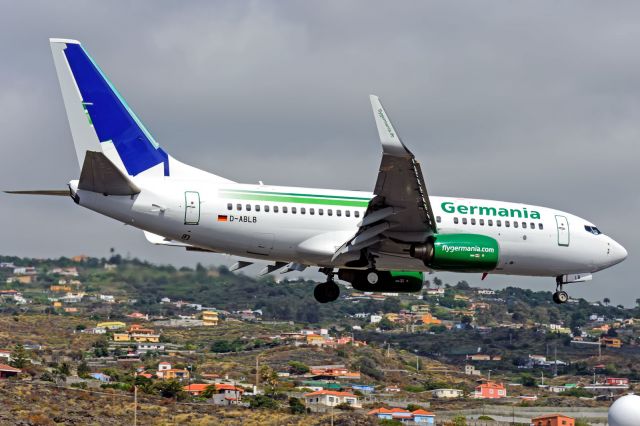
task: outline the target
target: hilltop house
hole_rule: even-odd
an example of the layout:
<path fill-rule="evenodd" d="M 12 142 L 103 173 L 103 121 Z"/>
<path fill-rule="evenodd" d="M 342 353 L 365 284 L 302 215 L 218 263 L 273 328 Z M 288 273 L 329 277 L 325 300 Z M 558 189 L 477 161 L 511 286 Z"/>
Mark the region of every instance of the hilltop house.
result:
<path fill-rule="evenodd" d="M 492 381 L 488 381 L 477 386 L 476 385 L 475 391 L 472 396 L 478 399 L 494 399 L 503 398 L 507 396 L 506 389 L 502 383 L 496 383 Z"/>
<path fill-rule="evenodd" d="M 433 397 L 436 398 L 459 398 L 463 397 L 463 391 L 458 389 L 435 389 L 431 391 Z"/>
<path fill-rule="evenodd" d="M 355 408 L 361 408 L 361 404 L 357 396 L 351 393 L 327 390 L 322 390 L 305 394 L 304 396 L 306 405 L 313 411 L 322 411 L 327 407 L 334 407 L 341 404 L 347 404 Z"/>
<path fill-rule="evenodd" d="M 218 312 L 212 311 L 203 311 L 202 313 L 202 317 L 203 325 L 206 326 L 217 326 L 219 321 L 218 314 Z"/>
<path fill-rule="evenodd" d="M 531 419 L 531 426 L 575 426 L 575 419 L 571 417 L 565 416 L 561 414 L 552 414 L 536 417 Z"/>
<path fill-rule="evenodd" d="M 22 372 L 22 370 L 17 368 L 12 367 L 8 365 L 2 364 L 0 364 L 0 379 L 17 376 L 18 374 Z"/>
<path fill-rule="evenodd" d="M 171 363 L 167 362 L 160 362 L 157 369 L 156 376 L 160 379 L 170 380 L 173 379 L 182 380 L 189 379 L 190 375 L 189 371 L 185 369 L 173 369 Z"/>
<path fill-rule="evenodd" d="M 395 420 L 404 424 L 435 425 L 435 414 L 431 412 L 422 409 L 411 411 L 399 408 L 393 408 L 389 409 L 382 407 L 370 411 L 366 414 L 375 416 L 378 420 Z"/>

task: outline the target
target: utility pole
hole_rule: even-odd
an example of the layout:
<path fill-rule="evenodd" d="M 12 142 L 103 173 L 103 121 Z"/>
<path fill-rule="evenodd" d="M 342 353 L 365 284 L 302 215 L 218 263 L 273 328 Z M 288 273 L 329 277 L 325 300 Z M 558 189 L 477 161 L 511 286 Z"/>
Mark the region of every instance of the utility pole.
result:
<path fill-rule="evenodd" d="M 601 347 L 602 349 L 601 342 L 601 335 L 598 339 L 598 360 L 601 361 L 601 353 L 602 355 Z"/>
<path fill-rule="evenodd" d="M 557 343 L 554 342 L 554 377 L 557 377 Z"/>
<path fill-rule="evenodd" d="M 137 426 L 137 385 L 134 385 L 134 426 Z"/>
<path fill-rule="evenodd" d="M 255 384 L 256 388 L 255 392 L 257 395 L 257 391 L 259 383 L 259 355 L 260 357 L 259 353 L 256 357 L 256 361 L 255 368 L 256 372 L 255 373 Z"/>
<path fill-rule="evenodd" d="M 541 371 L 541 385 L 544 386 L 544 371 Z"/>

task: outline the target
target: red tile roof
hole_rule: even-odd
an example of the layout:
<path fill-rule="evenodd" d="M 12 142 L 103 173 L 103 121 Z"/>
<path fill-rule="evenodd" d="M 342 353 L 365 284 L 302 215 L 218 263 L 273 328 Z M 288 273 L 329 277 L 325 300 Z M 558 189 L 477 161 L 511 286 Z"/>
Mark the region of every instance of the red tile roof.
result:
<path fill-rule="evenodd" d="M 202 392 L 206 390 L 206 388 L 210 386 L 210 384 L 206 384 L 194 383 L 183 387 L 184 390 L 189 392 L 193 391 L 194 392 Z"/>
<path fill-rule="evenodd" d="M 0 371 L 10 372 L 14 372 L 19 373 L 23 370 L 16 368 L 15 368 L 5 364 L 1 364 L 0 362 Z"/>

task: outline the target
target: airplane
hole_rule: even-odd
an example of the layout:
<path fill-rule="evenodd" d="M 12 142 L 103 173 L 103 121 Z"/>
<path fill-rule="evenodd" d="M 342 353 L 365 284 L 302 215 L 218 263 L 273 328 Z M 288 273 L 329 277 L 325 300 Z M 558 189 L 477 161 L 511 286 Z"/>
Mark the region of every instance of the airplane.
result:
<path fill-rule="evenodd" d="M 356 290 L 370 292 L 416 292 L 422 289 L 425 273 L 441 271 L 482 274 L 482 279 L 491 274 L 549 277 L 555 278 L 556 289 L 552 300 L 559 304 L 569 301 L 563 285 L 591 280 L 593 273 L 620 263 L 628 256 L 625 248 L 589 221 L 569 213 L 546 207 L 510 202 L 429 195 L 420 164 L 402 141 L 377 96 L 371 95 L 370 100 L 382 149 L 382 159 L 373 192 L 369 192 L 239 183 L 180 162 L 164 151 L 102 71 L 77 40 L 53 38 L 50 45 L 80 169 L 79 178 L 69 182 L 66 190 L 6 191 L 21 194 L 68 196 L 78 205 L 142 230 L 151 243 L 199 251 L 227 254 L 243 258 L 230 269 L 237 270 L 255 263 L 268 264 L 262 273 L 299 271 L 315 266 L 328 278 L 314 288 L 314 296 L 319 303 L 335 301 L 341 292 L 334 278 L 348 282 Z"/>

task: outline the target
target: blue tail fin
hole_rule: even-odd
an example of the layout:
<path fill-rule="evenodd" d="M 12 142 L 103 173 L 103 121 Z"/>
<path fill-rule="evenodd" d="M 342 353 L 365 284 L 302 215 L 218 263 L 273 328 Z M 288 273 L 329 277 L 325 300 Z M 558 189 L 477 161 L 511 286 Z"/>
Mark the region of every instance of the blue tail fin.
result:
<path fill-rule="evenodd" d="M 74 40 L 50 39 L 54 59 L 77 152 L 79 163 L 83 163 L 86 148 L 95 143 L 90 140 L 96 137 L 102 150 L 107 154 L 117 154 L 121 163 L 116 165 L 123 167 L 128 175 L 135 176 L 162 163 L 164 176 L 169 176 L 169 156 L 159 146 L 151 135 L 105 75 L 83 48 L 80 43 Z M 86 117 L 82 120 L 82 110 Z"/>

